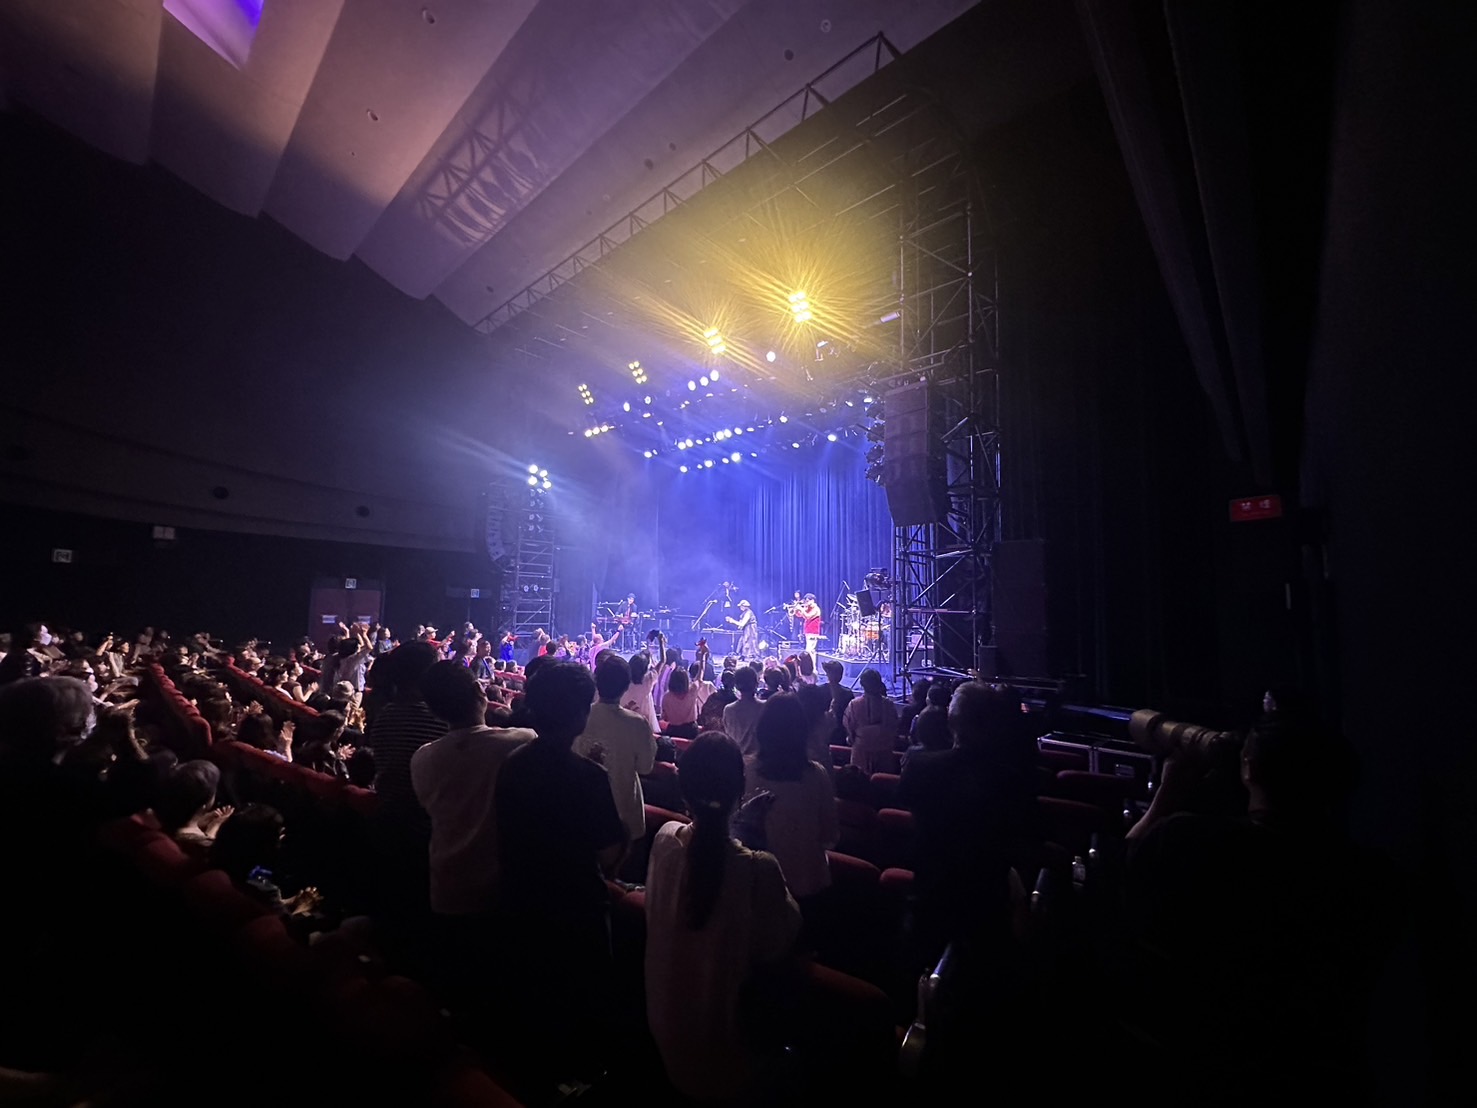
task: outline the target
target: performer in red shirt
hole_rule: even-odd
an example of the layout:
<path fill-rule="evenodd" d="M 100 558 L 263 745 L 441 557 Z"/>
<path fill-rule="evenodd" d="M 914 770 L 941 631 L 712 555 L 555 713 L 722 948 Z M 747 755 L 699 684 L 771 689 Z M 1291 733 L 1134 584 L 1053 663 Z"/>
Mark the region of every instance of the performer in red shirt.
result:
<path fill-rule="evenodd" d="M 814 593 L 806 593 L 797 614 L 803 621 L 803 632 L 805 637 L 806 649 L 814 660 L 816 653 L 816 646 L 821 637 L 822 613 Z"/>

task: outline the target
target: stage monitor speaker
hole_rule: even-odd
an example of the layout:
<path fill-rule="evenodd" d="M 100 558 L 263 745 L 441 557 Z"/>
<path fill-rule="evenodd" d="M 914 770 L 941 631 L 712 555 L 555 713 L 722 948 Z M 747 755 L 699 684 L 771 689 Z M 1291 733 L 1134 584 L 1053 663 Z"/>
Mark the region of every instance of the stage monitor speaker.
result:
<path fill-rule="evenodd" d="M 991 595 L 998 669 L 1001 675 L 1037 678 L 1050 676 L 1044 543 L 1038 539 L 996 543 L 992 554 Z"/>
<path fill-rule="evenodd" d="M 909 526 L 944 521 L 949 511 L 946 458 L 942 439 L 938 401 L 928 382 L 919 382 L 894 389 L 885 396 L 884 446 L 882 483 L 888 499 L 889 511 L 896 525 Z"/>

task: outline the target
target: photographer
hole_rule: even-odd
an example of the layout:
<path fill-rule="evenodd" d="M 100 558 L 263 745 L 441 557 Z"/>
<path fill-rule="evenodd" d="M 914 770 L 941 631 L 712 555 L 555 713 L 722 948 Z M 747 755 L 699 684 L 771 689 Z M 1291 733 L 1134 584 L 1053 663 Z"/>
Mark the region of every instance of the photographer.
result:
<path fill-rule="evenodd" d="M 1161 785 L 1149 810 L 1129 833 L 1128 895 L 1130 911 L 1147 974 L 1146 1021 L 1174 1058 L 1176 1095 L 1201 1103 L 1231 1102 L 1251 1096 L 1314 1094 L 1331 1100 L 1358 1090 L 1357 1048 L 1372 966 L 1393 884 L 1345 838 L 1334 816 L 1347 773 L 1339 746 L 1313 722 L 1291 713 L 1271 711 L 1245 736 L 1135 718 L 1135 737 L 1145 746 L 1168 750 Z"/>

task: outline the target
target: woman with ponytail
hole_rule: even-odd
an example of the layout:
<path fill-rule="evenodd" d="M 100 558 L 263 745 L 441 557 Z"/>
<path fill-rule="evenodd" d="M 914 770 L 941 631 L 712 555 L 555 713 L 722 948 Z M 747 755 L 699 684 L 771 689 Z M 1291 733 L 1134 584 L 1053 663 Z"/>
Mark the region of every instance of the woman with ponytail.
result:
<path fill-rule="evenodd" d="M 685 1095 L 702 1100 L 736 1100 L 753 1090 L 762 1060 L 744 1034 L 740 1016 L 741 996 L 757 970 L 790 954 L 800 927 L 801 915 L 772 854 L 747 850 L 730 836 L 729 825 L 744 786 L 744 762 L 735 742 L 719 732 L 704 732 L 681 758 L 679 784 L 694 821 L 689 826 L 670 821 L 657 832 L 651 852 L 646 899 L 648 930 L 645 975 L 650 1026 L 672 1084 Z"/>

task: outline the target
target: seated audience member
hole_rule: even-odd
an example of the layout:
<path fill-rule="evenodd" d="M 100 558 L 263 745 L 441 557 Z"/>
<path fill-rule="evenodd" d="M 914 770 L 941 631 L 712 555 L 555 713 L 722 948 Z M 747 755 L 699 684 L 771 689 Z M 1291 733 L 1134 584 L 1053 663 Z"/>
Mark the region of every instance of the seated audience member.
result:
<path fill-rule="evenodd" d="M 212 865 L 224 871 L 237 886 L 265 906 L 288 916 L 306 916 L 320 908 L 322 900 L 316 889 L 306 888 L 286 898 L 278 884 L 277 867 L 282 842 L 286 832 L 282 816 L 275 808 L 260 804 L 247 804 L 232 813 L 217 829 L 209 852 Z"/>
<path fill-rule="evenodd" d="M 220 779 L 219 769 L 212 763 L 201 759 L 177 765 L 163 781 L 153 809 L 162 830 L 168 833 L 188 852 L 203 857 L 208 854 L 217 829 L 233 812 L 230 806 L 215 808 L 216 794 Z"/>
<path fill-rule="evenodd" d="M 1335 816 L 1348 775 L 1342 752 L 1332 736 L 1309 720 L 1281 713 L 1267 716 L 1248 733 L 1238 752 L 1232 744 L 1210 754 L 1183 749 L 1168 757 L 1151 808 L 1130 832 L 1128 887 L 1131 915 L 1145 947 L 1156 952 L 1146 981 L 1154 1027 L 1178 1062 L 1170 1079 L 1200 1103 L 1247 1103 L 1272 1083 L 1292 1097 L 1359 1101 L 1362 1044 L 1377 954 L 1387 945 L 1398 908 L 1389 894 L 1396 878 L 1379 861 L 1352 846 Z M 1242 811 L 1201 813 L 1191 806 L 1220 755 L 1236 760 L 1246 799 Z"/>
<path fill-rule="evenodd" d="M 897 708 L 887 696 L 886 686 L 879 671 L 869 666 L 860 673 L 859 680 L 863 695 L 847 704 L 843 717 L 843 724 L 852 753 L 851 764 L 858 765 L 867 773 L 892 772 L 894 768 L 893 754 L 899 728 Z"/>
<path fill-rule="evenodd" d="M 681 1094 L 703 1101 L 745 1103 L 754 1097 L 762 1080 L 764 1059 L 752 1048 L 741 1013 L 743 995 L 757 971 L 788 956 L 800 929 L 800 914 L 773 855 L 747 850 L 729 836 L 729 823 L 744 785 L 744 762 L 735 742 L 726 736 L 710 732 L 700 735 L 682 757 L 679 784 L 694 821 L 687 826 L 669 822 L 657 833 L 652 849 L 646 895 L 647 936 L 645 974 L 648 1020 L 670 1081 Z"/>
<path fill-rule="evenodd" d="M 953 743 L 946 710 L 930 706 L 919 713 L 913 726 L 913 741 L 902 757 L 902 767 L 905 772 L 911 758 L 917 754 L 948 750 Z"/>
<path fill-rule="evenodd" d="M 910 732 L 916 731 L 918 719 L 931 710 L 946 720 L 953 690 L 951 684 L 943 678 L 939 678 L 930 684 L 926 697 L 925 707 L 914 718 Z"/>
<path fill-rule="evenodd" d="M 442 661 L 432 667 L 420 684 L 427 707 L 452 728 L 446 734 L 419 748 L 411 758 L 411 777 L 417 798 L 430 817 L 432 830 L 429 849 L 431 909 L 439 916 L 487 918 L 493 910 L 498 868 L 497 824 L 494 809 L 494 792 L 499 773 L 512 752 L 535 737 L 530 730 L 496 729 L 486 725 L 487 699 L 475 676 L 455 661 Z"/>
<path fill-rule="evenodd" d="M 347 778 L 347 759 L 353 755 L 355 746 L 344 741 L 346 721 L 343 713 L 332 708 L 304 721 L 295 737 L 294 762 L 319 772 L 341 778 Z"/>
<path fill-rule="evenodd" d="M 725 733 L 737 743 L 741 752 L 747 757 L 757 753 L 755 730 L 763 704 L 756 699 L 758 676 L 751 667 L 742 667 L 735 673 L 734 688 L 738 698 L 723 709 L 723 728 Z"/>
<path fill-rule="evenodd" d="M 586 729 L 597 687 L 587 667 L 552 660 L 528 679 L 525 700 L 527 717 L 538 736 L 509 756 L 498 776 L 494 798 L 500 848 L 502 893 L 509 929 L 519 937 L 520 951 L 513 972 L 519 979 L 510 991 L 523 1017 L 513 1031 L 526 1033 L 531 1065 L 546 1078 L 595 1065 L 611 1030 L 603 1025 L 610 967 L 609 895 L 602 876 L 614 875 L 626 851 L 629 834 L 617 810 L 605 769 L 573 752 L 573 742 Z"/>
<path fill-rule="evenodd" d="M 636 713 L 646 720 L 650 730 L 655 733 L 660 730 L 653 693 L 657 673 L 650 668 L 650 658 L 643 652 L 637 652 L 628 659 L 630 686 L 623 698 L 621 706 Z"/>
<path fill-rule="evenodd" d="M 345 765 L 348 779 L 351 785 L 367 789 L 373 789 L 376 773 L 374 753 L 366 747 L 357 747 L 348 758 Z"/>
<path fill-rule="evenodd" d="M 236 726 L 236 740 L 289 762 L 292 761 L 292 746 L 294 726 L 291 721 L 283 724 L 279 732 L 277 722 L 254 703 Z"/>
<path fill-rule="evenodd" d="M 657 740 L 642 716 L 619 705 L 630 684 L 629 664 L 618 655 L 610 654 L 595 668 L 594 679 L 599 700 L 592 708 L 584 730 L 575 741 L 574 752 L 604 766 L 613 798 L 630 842 L 640 839 L 645 835 L 644 795 L 640 775 L 652 772 L 657 752 Z"/>
<path fill-rule="evenodd" d="M 745 759 L 746 773 L 745 792 L 746 804 L 767 793 L 770 800 L 757 802 L 763 805 L 763 846 L 778 859 L 789 890 L 802 904 L 829 886 L 831 881 L 826 851 L 837 844 L 840 832 L 831 778 L 824 766 L 810 759 L 806 746 L 809 727 L 801 702 L 791 694 L 777 695 L 763 705 L 755 731 L 757 754 Z"/>
<path fill-rule="evenodd" d="M 31 623 L 21 627 L 11 635 L 9 648 L 0 664 L 0 686 L 28 678 L 40 677 L 49 671 L 52 659 L 48 652 L 52 645 L 52 635 L 45 623 Z"/>
<path fill-rule="evenodd" d="M 1035 842 L 1034 743 L 1025 727 L 1019 697 L 1009 687 L 968 681 L 955 690 L 947 716 L 955 746 L 942 752 L 913 754 L 898 786 L 898 805 L 913 812 L 916 827 L 915 872 L 917 953 L 923 964 L 932 964 L 949 941 L 960 940 L 997 952 L 1010 940 L 1011 862 L 1022 845 Z"/>
<path fill-rule="evenodd" d="M 680 666 L 671 667 L 662 707 L 662 718 L 667 724 L 666 734 L 670 737 L 677 738 L 695 739 L 697 735 L 698 697 L 687 671 Z"/>
<path fill-rule="evenodd" d="M 845 710 L 854 696 L 853 692 L 843 684 L 845 669 L 839 661 L 829 660 L 824 663 L 822 668 L 826 676 L 826 687 L 832 698 L 831 710 L 835 723 L 829 745 L 844 745 L 848 742 L 843 721 Z"/>

